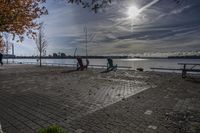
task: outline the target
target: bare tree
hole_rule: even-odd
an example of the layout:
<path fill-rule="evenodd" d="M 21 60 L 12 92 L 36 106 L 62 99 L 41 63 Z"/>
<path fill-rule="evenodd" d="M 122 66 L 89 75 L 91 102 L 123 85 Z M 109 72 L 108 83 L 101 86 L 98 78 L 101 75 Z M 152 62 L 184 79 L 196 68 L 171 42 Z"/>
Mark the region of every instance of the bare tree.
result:
<path fill-rule="evenodd" d="M 39 30 L 37 34 L 36 41 L 35 39 L 36 43 L 37 49 L 39 52 L 39 56 L 40 68 L 42 65 L 42 56 L 44 56 L 46 54 L 47 42 L 45 38 L 44 27 L 42 22 L 40 25 L 40 26 Z"/>
<path fill-rule="evenodd" d="M 3 38 L 3 34 L 1 32 L 0 35 L 0 52 L 3 53 L 4 53 L 5 49 L 5 42 Z"/>
<path fill-rule="evenodd" d="M 88 56 L 88 43 L 90 43 L 94 38 L 96 34 L 97 33 L 94 33 L 88 34 L 88 30 L 87 27 L 84 27 L 85 36 L 85 40 L 86 52 L 86 59 Z"/>
<path fill-rule="evenodd" d="M 8 65 L 8 58 L 9 44 L 9 34 L 7 33 L 4 34 L 5 39 L 6 49 L 7 63 Z"/>
<path fill-rule="evenodd" d="M 10 34 L 6 32 L 3 32 L 3 36 L 4 40 L 3 38 L 1 43 L 3 44 L 3 48 L 2 46 L 0 49 L 6 56 L 6 60 L 7 58 L 6 62 L 8 65 L 9 59 L 8 61 L 9 58 L 9 54 L 12 47 L 13 43 L 10 42 Z"/>

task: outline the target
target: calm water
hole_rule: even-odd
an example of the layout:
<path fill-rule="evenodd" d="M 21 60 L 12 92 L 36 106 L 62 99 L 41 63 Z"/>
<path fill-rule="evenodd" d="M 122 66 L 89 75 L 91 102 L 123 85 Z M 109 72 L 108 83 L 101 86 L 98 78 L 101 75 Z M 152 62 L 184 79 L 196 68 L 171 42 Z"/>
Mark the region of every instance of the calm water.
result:
<path fill-rule="evenodd" d="M 113 60 L 114 64 L 118 64 L 118 66 L 125 66 L 132 67 L 132 69 L 137 69 L 135 68 L 141 67 L 145 69 L 143 70 L 149 71 L 151 67 L 155 67 L 172 68 L 179 68 L 181 67 L 177 64 L 180 63 L 200 63 L 200 59 L 115 59 Z M 43 59 L 42 62 L 45 63 L 50 63 L 67 64 L 76 64 L 77 62 L 76 60 L 72 59 Z M 105 59 L 89 59 L 90 63 L 90 65 L 105 65 L 107 64 L 107 60 Z M 22 62 L 35 62 L 36 64 L 37 60 L 35 59 L 16 59 L 13 61 Z M 82 60 L 85 61 L 85 59 Z M 10 61 L 12 61 L 11 59 Z"/>

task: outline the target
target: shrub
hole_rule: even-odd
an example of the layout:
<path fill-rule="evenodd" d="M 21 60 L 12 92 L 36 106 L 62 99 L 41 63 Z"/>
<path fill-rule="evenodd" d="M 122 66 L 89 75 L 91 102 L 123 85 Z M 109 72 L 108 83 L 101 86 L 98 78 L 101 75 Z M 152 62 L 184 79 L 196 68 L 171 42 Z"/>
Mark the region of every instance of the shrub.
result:
<path fill-rule="evenodd" d="M 51 125 L 53 126 L 50 126 L 46 128 L 41 129 L 36 133 L 67 133 L 64 129 L 56 125 Z"/>

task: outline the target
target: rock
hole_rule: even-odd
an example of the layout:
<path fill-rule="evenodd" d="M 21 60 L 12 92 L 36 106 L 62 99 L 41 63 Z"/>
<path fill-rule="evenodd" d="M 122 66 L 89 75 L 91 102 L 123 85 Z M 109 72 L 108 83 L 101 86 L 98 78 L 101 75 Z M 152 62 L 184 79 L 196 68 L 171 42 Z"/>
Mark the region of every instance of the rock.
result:
<path fill-rule="evenodd" d="M 144 114 L 146 115 L 150 115 L 154 112 L 150 110 L 146 110 Z"/>
<path fill-rule="evenodd" d="M 80 129 L 78 129 L 74 132 L 77 133 L 84 133 L 84 130 Z"/>
<path fill-rule="evenodd" d="M 149 125 L 148 128 L 155 130 L 157 129 L 157 127 L 153 125 Z"/>

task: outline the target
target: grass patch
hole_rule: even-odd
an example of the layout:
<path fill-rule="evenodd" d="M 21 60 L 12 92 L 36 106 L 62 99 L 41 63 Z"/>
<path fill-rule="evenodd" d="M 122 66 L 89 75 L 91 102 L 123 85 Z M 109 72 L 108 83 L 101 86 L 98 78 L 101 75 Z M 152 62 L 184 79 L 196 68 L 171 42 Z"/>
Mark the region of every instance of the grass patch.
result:
<path fill-rule="evenodd" d="M 51 125 L 53 126 L 50 126 L 46 128 L 41 129 L 36 133 L 67 133 L 64 129 L 56 125 Z"/>

